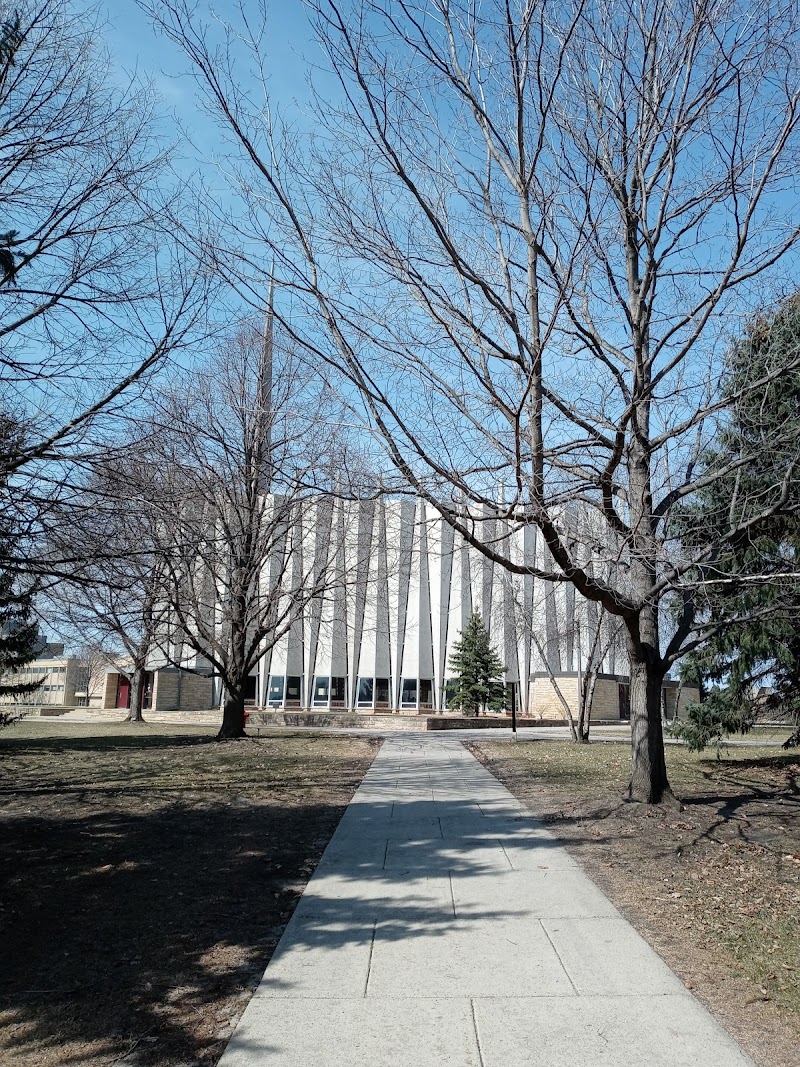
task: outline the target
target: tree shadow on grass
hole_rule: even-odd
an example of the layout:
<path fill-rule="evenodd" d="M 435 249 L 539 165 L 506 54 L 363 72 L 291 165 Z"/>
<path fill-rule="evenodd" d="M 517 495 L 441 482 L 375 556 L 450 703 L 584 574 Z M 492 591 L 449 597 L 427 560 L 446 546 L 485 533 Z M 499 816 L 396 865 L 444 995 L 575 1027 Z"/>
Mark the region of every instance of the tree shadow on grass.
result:
<path fill-rule="evenodd" d="M 337 798 L 329 803 L 291 795 L 302 775 L 283 777 L 286 802 L 198 784 L 170 791 L 109 788 L 79 782 L 73 790 L 46 790 L 56 797 L 43 798 L 35 781 L 20 786 L 13 808 L 6 799 L 0 847 L 0 890 L 4 969 L 0 977 L 0 1023 L 6 1055 L 20 1065 L 111 1065 L 131 1054 L 127 1061 L 162 1067 L 217 1062 L 235 1021 L 258 981 L 329 838 L 339 821 L 361 772 L 351 763 L 328 793 Z M 381 884 L 456 867 L 462 875 L 474 868 L 469 857 L 453 860 L 454 843 L 431 834 L 409 858 L 405 874 L 383 870 L 385 850 L 378 849 L 374 860 L 347 868 L 353 876 L 373 878 L 378 890 L 366 909 L 358 911 L 347 898 L 308 915 L 298 926 L 300 943 L 329 952 L 350 946 L 368 946 L 378 924 L 391 940 L 444 934 L 455 921 L 449 912 L 414 893 L 382 895 Z M 366 807 L 378 838 L 387 830 L 394 806 L 378 797 Z M 464 915 L 460 922 L 513 916 L 513 910 L 493 906 Z M 328 867 L 338 870 L 335 848 Z M 452 815 L 458 816 L 463 805 L 453 802 Z"/>
<path fill-rule="evenodd" d="M 1 852 L 5 976 L 0 984 L 8 1052 L 31 1054 L 31 1064 L 50 1047 L 56 1064 L 90 1060 L 90 1050 L 98 1063 L 115 1061 L 135 1040 L 154 1037 L 146 1062 L 173 1063 L 218 1055 L 221 1029 L 260 975 L 298 896 L 294 881 L 307 876 L 343 809 L 339 806 L 315 805 L 285 809 L 277 805 L 255 805 L 249 812 L 214 802 L 194 811 L 176 803 L 144 815 L 117 812 L 63 815 L 57 818 L 15 817 L 4 834 Z M 208 1004 L 222 1002 L 222 1018 L 209 1015 Z"/>
<path fill-rule="evenodd" d="M 0 1057 L 22 1065 L 113 1064 L 135 1046 L 137 1062 L 168 1066 L 217 1060 L 229 1030 L 259 978 L 304 886 L 370 760 L 367 748 L 314 758 L 314 746 L 305 745 L 300 756 L 273 745 L 272 763 L 265 747 L 247 746 L 238 758 L 220 759 L 221 748 L 191 737 L 137 737 L 91 738 L 3 739 L 15 757 L 4 764 L 0 806 L 0 929 L 3 964 L 0 975 Z M 106 760 L 107 740 L 119 750 Z M 195 746 L 176 756 L 175 744 Z"/>
<path fill-rule="evenodd" d="M 93 752 L 106 753 L 111 750 L 132 751 L 168 750 L 178 746 L 194 746 L 214 744 L 216 740 L 215 734 L 210 732 L 205 735 L 194 733 L 159 734 L 117 733 L 109 731 L 108 735 L 101 733 L 88 736 L 76 736 L 12 737 L 0 736 L 0 760 L 5 755 L 19 755 L 28 751 L 32 753 L 89 753 Z M 148 724 L 118 724 L 128 726 L 135 731 Z"/>

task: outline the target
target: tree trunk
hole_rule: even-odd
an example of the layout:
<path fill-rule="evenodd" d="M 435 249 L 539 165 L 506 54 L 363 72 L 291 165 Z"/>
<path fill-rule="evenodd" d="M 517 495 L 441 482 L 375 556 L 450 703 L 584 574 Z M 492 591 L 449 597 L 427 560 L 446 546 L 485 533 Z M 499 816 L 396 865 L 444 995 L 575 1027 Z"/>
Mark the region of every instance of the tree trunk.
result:
<path fill-rule="evenodd" d="M 598 669 L 593 664 L 584 674 L 581 680 L 580 705 L 578 727 L 578 742 L 588 744 L 591 724 L 591 710 L 596 684 Z"/>
<path fill-rule="evenodd" d="M 244 694 L 241 686 L 235 688 L 226 686 L 226 694 L 223 709 L 223 720 L 217 736 L 217 740 L 233 739 L 245 737 L 245 717 Z"/>
<path fill-rule="evenodd" d="M 633 600 L 641 605 L 637 613 L 626 619 L 630 674 L 630 713 L 632 756 L 631 777 L 628 794 L 630 799 L 657 805 L 667 796 L 673 799 L 666 772 L 661 709 L 661 696 L 666 667 L 661 656 L 658 607 L 653 601 L 652 592 L 657 583 L 658 545 L 652 506 L 650 456 L 646 444 L 649 440 L 649 399 L 639 402 L 634 415 L 636 431 L 629 449 L 628 469 L 631 506 L 628 520 L 632 531 L 629 582 Z M 643 387 L 649 385 L 648 371 L 642 370 Z M 631 245 L 631 255 L 636 259 L 635 248 Z M 645 353 L 647 346 L 645 341 L 641 347 Z M 631 282 L 632 292 L 637 287 Z M 641 355 L 643 366 L 647 362 Z"/>
<path fill-rule="evenodd" d="M 661 696 L 664 673 L 663 667 L 631 655 L 630 672 L 630 713 L 632 752 L 631 778 L 628 794 L 630 799 L 650 804 L 659 804 L 665 797 L 673 797 L 668 780 L 665 760 L 661 710 Z"/>
<path fill-rule="evenodd" d="M 146 670 L 144 665 L 135 666 L 131 680 L 130 705 L 126 721 L 137 722 L 144 722 L 142 710 L 142 702 Z"/>

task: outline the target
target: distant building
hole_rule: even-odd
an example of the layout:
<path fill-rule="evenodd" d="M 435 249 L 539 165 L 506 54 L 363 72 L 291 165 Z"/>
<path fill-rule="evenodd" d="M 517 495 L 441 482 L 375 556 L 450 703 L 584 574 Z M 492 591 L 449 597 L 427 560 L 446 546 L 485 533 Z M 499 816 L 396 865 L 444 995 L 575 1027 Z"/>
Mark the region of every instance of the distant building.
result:
<path fill-rule="evenodd" d="M 514 574 L 471 546 L 421 500 L 388 497 L 354 502 L 321 496 L 312 508 L 304 558 L 280 570 L 309 573 L 318 565 L 335 558 L 335 576 L 324 594 L 307 602 L 289 632 L 265 653 L 250 680 L 247 703 L 265 708 L 432 714 L 446 710 L 450 680 L 449 662 L 453 647 L 473 610 L 479 613 L 506 668 L 507 707 L 522 715 L 545 719 L 565 719 L 564 703 L 577 712 L 581 681 L 592 646 L 599 665 L 592 706 L 592 717 L 614 721 L 628 716 L 627 658 L 618 621 L 575 593 L 573 586 Z M 549 553 L 534 525 L 510 534 L 500 521 L 488 519 L 475 525 L 477 533 L 512 562 L 548 570 Z M 665 684 L 664 707 L 667 716 L 698 694 L 672 682 Z M 588 528 L 576 530 L 590 554 L 595 540 Z M 200 658 L 181 658 L 183 665 L 212 673 Z M 212 700 L 217 705 L 223 696 L 215 679 Z M 157 671 L 156 691 L 160 691 L 162 671 Z"/>
<path fill-rule="evenodd" d="M 31 692 L 13 698 L 5 698 L 7 703 L 25 707 L 53 707 L 76 706 L 76 692 L 81 686 L 80 665 L 76 658 L 64 656 L 64 644 L 42 643 L 36 658 L 23 668 L 15 672 L 10 672 L 3 677 L 4 684 L 12 685 L 38 683 L 38 688 Z"/>

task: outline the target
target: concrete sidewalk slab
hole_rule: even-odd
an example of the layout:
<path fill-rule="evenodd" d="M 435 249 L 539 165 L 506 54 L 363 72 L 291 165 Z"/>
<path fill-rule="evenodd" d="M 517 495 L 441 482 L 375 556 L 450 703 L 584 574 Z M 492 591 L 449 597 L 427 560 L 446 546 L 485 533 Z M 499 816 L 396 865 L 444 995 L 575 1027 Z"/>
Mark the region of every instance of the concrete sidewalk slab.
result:
<path fill-rule="evenodd" d="M 474 1031 L 472 1009 L 469 1000 L 430 999 L 395 1001 L 374 998 L 317 1002 L 294 998 L 281 1001 L 269 1001 L 268 1010 L 245 1015 L 236 1030 L 223 1057 L 224 1067 L 251 1067 L 255 1064 L 279 1064 L 284 1067 L 347 1067 L 351 1064 L 370 1064 L 376 1067 L 439 1067 L 447 1063 L 462 1067 L 483 1067 Z"/>
<path fill-rule="evenodd" d="M 474 1002 L 474 1019 L 484 1067 L 595 1067 L 599 1065 L 623 1065 L 655 1067 L 753 1067 L 751 1063 L 725 1031 L 714 1022 L 697 1002 L 683 994 L 654 997 L 649 996 L 553 998 L 522 998 Z"/>
<path fill-rule="evenodd" d="M 473 908 L 502 904 L 516 914 L 534 918 L 619 918 L 619 912 L 603 893 L 588 879 L 575 880 L 573 868 L 557 868 L 482 874 L 462 879 L 456 874 L 451 879 L 456 918 Z"/>
<path fill-rule="evenodd" d="M 753 1067 L 750 1061 L 557 842 L 452 735 L 387 739 L 339 824 L 220 1063 L 220 1067 L 488 1067 L 623 1067 Z"/>
<path fill-rule="evenodd" d="M 442 994 L 465 998 L 516 997 L 522 989 L 535 990 L 540 997 L 574 994 L 574 987 L 545 931 L 539 923 L 507 915 L 505 907 L 481 908 L 465 919 L 456 918 L 439 931 L 423 925 L 407 928 L 404 936 L 387 938 L 380 924 L 377 928 L 367 993 L 384 998 L 435 997 Z"/>

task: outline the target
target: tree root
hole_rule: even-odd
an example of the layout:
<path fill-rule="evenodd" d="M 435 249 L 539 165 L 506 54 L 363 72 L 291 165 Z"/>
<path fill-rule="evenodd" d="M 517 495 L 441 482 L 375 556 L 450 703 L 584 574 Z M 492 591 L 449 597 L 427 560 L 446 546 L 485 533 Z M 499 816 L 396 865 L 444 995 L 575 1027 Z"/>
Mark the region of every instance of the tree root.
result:
<path fill-rule="evenodd" d="M 681 812 L 685 810 L 685 806 L 679 797 L 675 794 L 670 786 L 666 787 L 661 795 L 658 799 L 652 799 L 650 798 L 643 800 L 633 795 L 632 783 L 629 783 L 623 795 L 623 800 L 629 803 L 641 803 L 650 806 L 663 806 Z"/>

